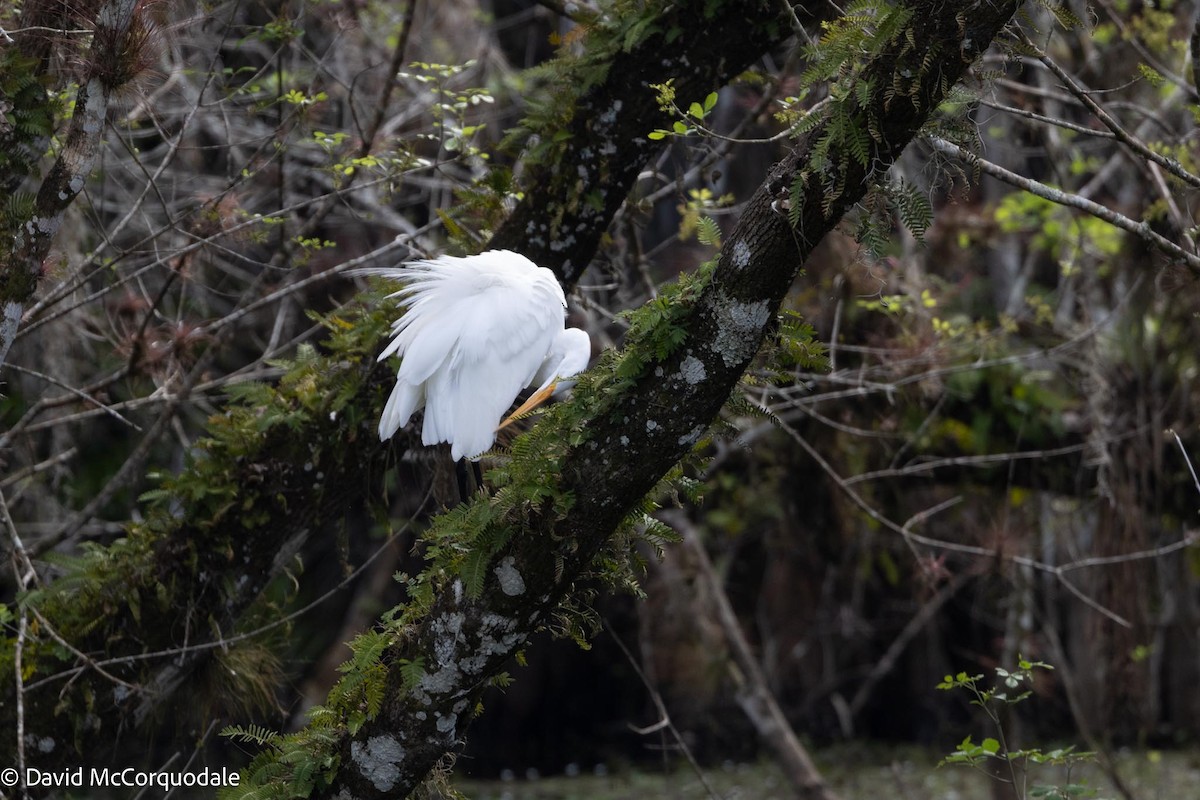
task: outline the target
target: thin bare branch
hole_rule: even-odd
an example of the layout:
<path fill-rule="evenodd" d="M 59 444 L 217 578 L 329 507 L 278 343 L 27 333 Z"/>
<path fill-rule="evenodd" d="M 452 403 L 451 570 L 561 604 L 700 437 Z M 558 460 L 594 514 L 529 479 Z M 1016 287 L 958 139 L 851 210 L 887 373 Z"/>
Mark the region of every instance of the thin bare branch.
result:
<path fill-rule="evenodd" d="M 1169 256 L 1184 263 L 1195 272 L 1200 273 L 1200 258 L 1154 231 L 1147 221 L 1136 221 L 1105 206 L 1077 195 L 1060 190 L 1035 180 L 1022 176 L 966 151 L 954 144 L 935 137 L 930 137 L 929 142 L 938 151 L 957 158 L 979 168 L 982 172 L 1032 194 L 1060 205 L 1081 210 L 1132 234 Z"/>

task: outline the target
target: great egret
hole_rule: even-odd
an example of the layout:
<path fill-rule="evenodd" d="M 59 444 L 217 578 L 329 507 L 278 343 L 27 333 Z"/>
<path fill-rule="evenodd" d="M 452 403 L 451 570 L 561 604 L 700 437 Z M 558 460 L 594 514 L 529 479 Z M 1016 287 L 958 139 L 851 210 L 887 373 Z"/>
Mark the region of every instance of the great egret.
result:
<path fill-rule="evenodd" d="M 394 387 L 379 420 L 379 439 L 386 442 L 418 409 L 425 408 L 421 441 L 426 445 L 449 442 L 453 459 L 475 458 L 491 447 L 497 430 L 557 392 L 575 384 L 565 380 L 585 369 L 591 356 L 588 334 L 577 328 L 564 329 L 565 296 L 553 273 L 519 254 L 503 249 L 466 257 L 443 256 L 392 268 L 376 268 L 363 271 L 397 281 L 403 286 L 388 298 L 399 298 L 406 311 L 392 324 L 393 340 L 378 357 L 381 361 L 398 352 L 402 358 Z M 538 385 L 530 400 L 502 422 L 503 415 L 524 387 Z"/>

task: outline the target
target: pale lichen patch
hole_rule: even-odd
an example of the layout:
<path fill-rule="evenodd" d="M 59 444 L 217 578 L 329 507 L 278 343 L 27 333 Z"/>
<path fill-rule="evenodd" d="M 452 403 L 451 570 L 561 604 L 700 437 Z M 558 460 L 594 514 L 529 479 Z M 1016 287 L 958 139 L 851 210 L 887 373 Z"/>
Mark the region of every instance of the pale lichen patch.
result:
<path fill-rule="evenodd" d="M 461 674 L 457 664 L 450 663 L 435 672 L 423 674 L 413 693 L 425 706 L 430 704 L 428 695 L 433 694 L 440 695 L 449 694 L 457 690 Z"/>
<path fill-rule="evenodd" d="M 740 269 L 744 269 L 749 265 L 751 257 L 751 252 L 749 247 L 744 240 L 738 240 L 735 244 L 732 250 L 732 265 Z"/>
<path fill-rule="evenodd" d="M 389 792 L 394 789 L 400 774 L 399 764 L 403 762 L 406 754 L 405 750 L 395 738 L 381 735 L 369 738 L 366 743 L 355 741 L 351 743 L 351 757 L 361 773 L 369 779 L 378 791 Z"/>
<path fill-rule="evenodd" d="M 703 425 L 696 425 L 690 432 L 678 438 L 678 443 L 683 446 L 692 447 L 699 441 L 705 429 Z"/>
<path fill-rule="evenodd" d="M 493 571 L 497 577 L 502 592 L 508 596 L 517 596 L 525 592 L 525 585 L 522 577 L 515 565 L 515 558 L 510 555 L 502 559 L 499 564 Z"/>
<path fill-rule="evenodd" d="M 438 731 L 445 734 L 453 734 L 457 723 L 458 715 L 453 713 L 445 716 L 437 714 L 438 718 L 435 724 Z"/>
<path fill-rule="evenodd" d="M 769 308 L 767 299 L 748 303 L 729 301 L 719 304 L 716 315 L 717 331 L 713 346 L 714 351 L 720 355 L 727 366 L 732 367 L 742 364 L 751 357 L 757 348 L 760 334 L 769 317 Z"/>
<path fill-rule="evenodd" d="M 685 383 L 691 385 L 695 385 L 705 380 L 707 375 L 703 362 L 693 355 L 688 355 L 682 362 L 680 366 L 680 374 Z"/>
<path fill-rule="evenodd" d="M 434 635 L 433 651 L 438 664 L 446 665 L 452 661 L 459 642 L 462 636 L 462 629 L 465 618 L 463 614 L 458 612 L 441 615 L 432 622 L 431 629 Z"/>

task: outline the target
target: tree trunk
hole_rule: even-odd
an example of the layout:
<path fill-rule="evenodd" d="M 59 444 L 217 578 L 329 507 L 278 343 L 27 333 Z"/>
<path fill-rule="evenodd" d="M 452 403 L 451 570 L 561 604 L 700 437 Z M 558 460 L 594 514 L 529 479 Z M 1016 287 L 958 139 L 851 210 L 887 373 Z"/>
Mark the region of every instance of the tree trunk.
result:
<path fill-rule="evenodd" d="M 542 421 L 542 441 L 577 442 L 555 463 L 541 465 L 556 477 L 556 490 L 573 499 L 566 513 L 544 505 L 528 509 L 523 518 L 502 520 L 505 534 L 489 533 L 491 539 L 508 541 L 493 555 L 481 595 L 470 598 L 452 584 L 439 594 L 421 629 L 389 650 L 387 696 L 378 715 L 341 740 L 339 774 L 325 796 L 354 798 L 402 795 L 412 790 L 445 753 L 455 748 L 485 686 L 541 625 L 637 503 L 704 434 L 755 353 L 800 267 L 820 239 L 889 167 L 966 69 L 1016 11 L 1016 2 L 967 4 L 952 16 L 942 3 L 918 3 L 897 36 L 867 63 L 858 80 L 874 88 L 860 107 L 851 89 L 769 174 L 724 245 L 712 276 L 675 324 L 684 331 L 681 343 L 664 358 L 656 357 L 654 341 L 630 341 L 622 358 L 642 360 L 644 366 L 628 387 L 615 391 L 616 375 L 598 378 L 590 398 L 577 396 L 571 406 L 587 406 L 583 420 L 562 415 Z M 846 122 L 872 128 L 864 158 L 853 155 L 847 141 L 836 142 L 831 128 Z M 420 660 L 426 672 L 409 691 L 405 689 L 402 666 Z M 838 195 L 816 174 L 809 159 L 824 149 L 824 173 L 831 176 Z M 882 87 L 909 86 L 904 98 Z"/>

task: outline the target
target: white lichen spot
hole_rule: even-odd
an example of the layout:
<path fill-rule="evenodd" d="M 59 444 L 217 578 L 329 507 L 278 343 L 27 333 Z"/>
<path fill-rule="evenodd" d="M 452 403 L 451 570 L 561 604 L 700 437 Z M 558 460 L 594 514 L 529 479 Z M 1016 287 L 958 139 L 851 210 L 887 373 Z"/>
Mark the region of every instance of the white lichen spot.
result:
<path fill-rule="evenodd" d="M 418 688 L 427 695 L 432 694 L 444 695 L 454 692 L 458 687 L 458 683 L 461 677 L 459 668 L 457 664 L 448 664 L 435 672 L 424 674 L 418 684 Z M 428 696 L 421 700 L 426 705 L 430 704 Z"/>
<path fill-rule="evenodd" d="M 393 790 L 400 775 L 399 765 L 405 759 L 405 750 L 395 738 L 387 736 L 373 736 L 364 744 L 355 740 L 351 746 L 351 756 L 360 773 L 369 779 L 379 792 L 389 792 Z"/>
<path fill-rule="evenodd" d="M 749 265 L 751 257 L 751 252 L 749 247 L 744 240 L 740 240 L 735 243 L 732 252 L 732 262 L 734 266 L 740 269 L 744 269 Z"/>
<path fill-rule="evenodd" d="M 445 734 L 452 734 L 456 726 L 458 714 L 451 714 L 447 716 L 443 716 L 437 713 L 438 720 L 435 724 L 438 731 Z"/>
<path fill-rule="evenodd" d="M 653 420 L 648 420 L 646 423 L 646 429 L 648 432 L 657 429 L 659 426 L 657 422 Z"/>
<path fill-rule="evenodd" d="M 661 378 L 664 376 L 664 372 L 663 367 L 660 365 L 655 368 L 654 375 L 659 378 Z"/>
<path fill-rule="evenodd" d="M 703 362 L 691 354 L 682 361 L 680 368 L 680 374 L 686 384 L 695 385 L 705 380 L 707 376 Z"/>
<path fill-rule="evenodd" d="M 479 655 L 466 658 L 462 660 L 461 665 L 462 670 L 467 676 L 479 674 L 487 666 L 487 656 Z"/>
<path fill-rule="evenodd" d="M 92 78 L 87 85 L 87 98 L 85 104 L 85 112 L 83 128 L 85 133 L 98 135 L 102 130 L 107 109 L 106 97 L 103 86 L 98 78 Z M 106 4 L 104 8 L 108 8 L 115 4 Z M 88 164 L 86 172 L 90 173 L 90 164 Z"/>
<path fill-rule="evenodd" d="M 525 585 L 522 577 L 515 566 L 515 558 L 510 555 L 502 559 L 499 564 L 493 571 L 499 582 L 502 592 L 509 596 L 519 596 L 525 591 Z"/>
<path fill-rule="evenodd" d="M 689 447 L 694 446 L 700 439 L 704 431 L 704 425 L 697 425 L 689 432 L 678 439 L 678 444 Z"/>
<path fill-rule="evenodd" d="M 434 654 L 439 664 L 448 665 L 453 661 L 458 642 L 462 637 L 461 633 L 464 620 L 464 614 L 456 612 L 449 614 L 444 614 L 435 619 L 431 626 L 434 637 Z"/>
<path fill-rule="evenodd" d="M 627 446 L 631 443 L 627 435 L 622 435 L 619 440 L 622 446 Z"/>
<path fill-rule="evenodd" d="M 722 357 L 727 367 L 737 366 L 750 358 L 757 348 L 761 332 L 769 317 L 768 301 L 762 300 L 751 303 L 729 302 L 719 304 L 717 315 L 717 334 L 712 348 Z"/>

